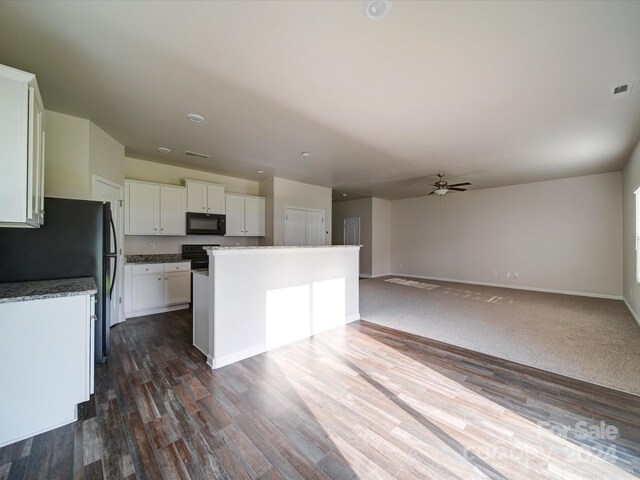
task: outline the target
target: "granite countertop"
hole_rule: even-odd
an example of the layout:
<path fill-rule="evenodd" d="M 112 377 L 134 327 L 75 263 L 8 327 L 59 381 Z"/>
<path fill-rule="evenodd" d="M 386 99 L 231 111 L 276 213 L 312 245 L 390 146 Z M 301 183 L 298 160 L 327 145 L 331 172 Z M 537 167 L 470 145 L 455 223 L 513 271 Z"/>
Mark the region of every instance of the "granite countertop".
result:
<path fill-rule="evenodd" d="M 125 264 L 144 264 L 167 263 L 173 263 L 190 262 L 190 260 L 183 260 L 182 255 L 180 254 L 141 254 L 137 255 L 125 255 Z"/>
<path fill-rule="evenodd" d="M 93 294 L 97 293 L 97 288 L 93 277 L 85 277 L 83 278 L 63 279 L 36 281 L 8 283 L 0 283 L 0 303 L 8 303 L 53 298 Z"/>
<path fill-rule="evenodd" d="M 226 246 L 212 247 L 208 246 L 202 248 L 207 251 L 232 250 L 254 250 L 277 249 L 300 249 L 304 248 L 317 249 L 359 248 L 362 246 L 360 245 L 316 245 L 312 246 Z"/>

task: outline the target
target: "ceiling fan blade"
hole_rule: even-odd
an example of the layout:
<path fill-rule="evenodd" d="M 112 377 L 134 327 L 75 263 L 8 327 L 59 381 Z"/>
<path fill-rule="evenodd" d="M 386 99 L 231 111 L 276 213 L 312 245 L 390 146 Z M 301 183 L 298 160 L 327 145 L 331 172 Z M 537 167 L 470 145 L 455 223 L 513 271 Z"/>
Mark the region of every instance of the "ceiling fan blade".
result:
<path fill-rule="evenodd" d="M 434 191 L 432 191 L 427 195 L 431 195 L 435 193 L 435 189 Z"/>
<path fill-rule="evenodd" d="M 449 186 L 448 188 L 449 190 L 460 191 L 466 191 L 467 189 L 460 188 L 456 188 Z"/>
<path fill-rule="evenodd" d="M 450 185 L 449 188 L 454 187 L 469 186 L 473 185 L 472 184 L 468 182 L 463 182 L 465 183 L 461 183 Z"/>

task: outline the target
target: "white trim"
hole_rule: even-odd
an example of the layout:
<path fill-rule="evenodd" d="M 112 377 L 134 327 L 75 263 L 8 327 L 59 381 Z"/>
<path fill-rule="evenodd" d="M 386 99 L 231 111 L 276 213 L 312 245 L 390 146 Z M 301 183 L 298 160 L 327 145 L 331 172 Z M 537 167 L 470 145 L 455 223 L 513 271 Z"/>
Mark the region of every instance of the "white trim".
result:
<path fill-rule="evenodd" d="M 347 324 L 361 319 L 360 312 L 356 312 L 358 313 L 352 314 L 347 316 L 345 320 L 345 324 Z"/>
<path fill-rule="evenodd" d="M 634 319 L 639 326 L 640 326 L 640 316 L 638 316 L 629 303 L 626 298 L 623 297 L 623 301 L 626 306 Z"/>
<path fill-rule="evenodd" d="M 375 275 L 369 274 L 360 274 L 359 277 L 369 279 L 378 278 L 387 276 L 391 275 L 395 275 L 396 274 L 385 273 L 383 274 L 379 274 Z"/>
<path fill-rule="evenodd" d="M 123 198 L 123 190 L 124 186 L 115 182 L 114 182 L 96 174 L 92 174 L 92 189 L 95 185 L 96 181 L 106 184 L 112 187 L 120 189 L 120 200 L 124 199 Z"/>
<path fill-rule="evenodd" d="M 213 369 L 221 368 L 225 366 L 266 352 L 267 348 L 265 344 L 261 344 L 218 358 L 212 357 L 208 355 L 207 364 Z"/>
<path fill-rule="evenodd" d="M 250 246 L 228 247 L 206 247 L 204 248 L 210 256 L 236 255 L 243 254 L 252 254 L 289 253 L 293 251 L 308 252 L 316 252 L 320 251 L 324 252 L 328 250 L 332 251 L 354 249 L 360 250 L 361 246 L 332 245 L 324 245 L 322 246 Z"/>
<path fill-rule="evenodd" d="M 143 316 L 173 311 L 185 309 L 189 309 L 190 303 L 176 305 L 160 307 L 150 309 L 131 311 L 124 314 L 126 319 Z"/>
<path fill-rule="evenodd" d="M 561 290 L 549 289 L 534 287 L 513 285 L 465 280 L 454 279 L 420 275 L 403 273 L 391 273 L 387 275 L 403 277 L 417 278 L 431 280 L 451 282 L 465 284 L 485 286 L 522 290 L 569 295 L 618 300 L 623 300 L 622 295 L 613 295 L 592 293 Z"/>

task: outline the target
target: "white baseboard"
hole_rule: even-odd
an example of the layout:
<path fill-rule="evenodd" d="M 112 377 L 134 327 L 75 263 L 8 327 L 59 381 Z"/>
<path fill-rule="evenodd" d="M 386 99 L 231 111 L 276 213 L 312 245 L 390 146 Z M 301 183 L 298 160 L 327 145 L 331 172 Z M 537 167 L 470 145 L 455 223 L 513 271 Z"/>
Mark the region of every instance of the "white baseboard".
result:
<path fill-rule="evenodd" d="M 639 326 L 640 326 L 640 318 L 633 309 L 629 303 L 626 298 L 623 298 L 623 301 L 634 319 Z"/>
<path fill-rule="evenodd" d="M 156 314 L 185 309 L 188 309 L 190 305 L 189 303 L 185 304 L 182 304 L 170 306 L 153 308 L 154 309 L 148 309 L 135 311 L 125 312 L 125 319 L 133 318 L 143 316 Z"/>
<path fill-rule="evenodd" d="M 388 273 L 386 273 L 382 274 L 373 275 L 367 274 L 360 274 L 359 277 L 370 279 L 374 278 L 378 278 L 390 275 L 392 275 Z"/>
<path fill-rule="evenodd" d="M 347 316 L 346 319 L 345 323 L 350 323 L 358 320 L 361 318 L 360 313 L 359 311 L 358 313 L 357 313 L 350 315 Z"/>
<path fill-rule="evenodd" d="M 473 281 L 419 275 L 403 273 L 390 273 L 389 275 L 404 277 L 451 282 L 465 284 L 485 286 L 522 290 L 569 295 L 618 300 L 623 300 L 622 295 L 613 295 L 571 291 L 550 289 L 525 286 Z"/>

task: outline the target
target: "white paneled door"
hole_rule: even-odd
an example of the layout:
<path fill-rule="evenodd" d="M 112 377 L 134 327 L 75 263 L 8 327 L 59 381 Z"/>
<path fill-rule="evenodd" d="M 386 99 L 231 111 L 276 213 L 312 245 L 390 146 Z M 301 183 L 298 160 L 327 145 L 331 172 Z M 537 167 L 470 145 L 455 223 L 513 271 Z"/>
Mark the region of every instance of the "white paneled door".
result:
<path fill-rule="evenodd" d="M 360 245 L 360 217 L 354 218 L 348 218 L 344 219 L 343 241 L 344 245 Z"/>
<path fill-rule="evenodd" d="M 110 304 L 110 318 L 111 326 L 124 320 L 123 297 L 123 276 L 122 274 L 124 266 L 123 247 L 123 209 L 121 204 L 123 187 L 109 181 L 98 176 L 94 175 L 93 180 L 93 199 L 110 203 L 112 215 L 116 232 L 116 238 L 111 239 L 111 248 L 113 249 L 117 243 L 117 269 L 114 281 L 113 293 Z"/>
<path fill-rule="evenodd" d="M 285 213 L 285 245 L 290 246 L 311 246 L 324 245 L 324 211 L 295 208 L 286 208 Z"/>

